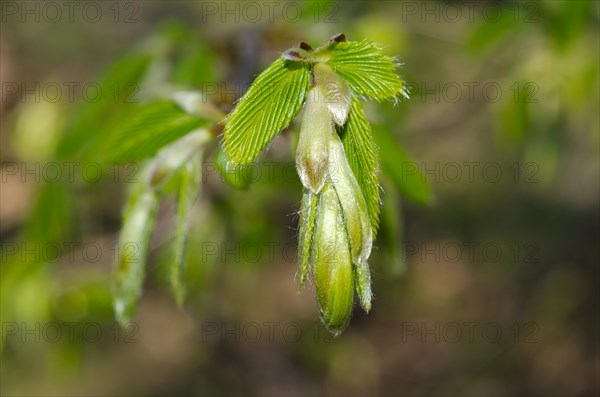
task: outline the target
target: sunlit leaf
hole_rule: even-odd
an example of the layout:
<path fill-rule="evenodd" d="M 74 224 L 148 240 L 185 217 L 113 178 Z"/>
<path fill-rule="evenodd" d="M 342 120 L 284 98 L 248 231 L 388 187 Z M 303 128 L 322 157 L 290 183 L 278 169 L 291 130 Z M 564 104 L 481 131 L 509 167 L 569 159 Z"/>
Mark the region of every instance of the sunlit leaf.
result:
<path fill-rule="evenodd" d="M 304 102 L 310 83 L 310 71 L 307 65 L 299 62 L 289 62 L 279 58 L 263 71 L 256 79 L 246 94 L 241 98 L 236 107 L 226 120 L 224 139 L 224 147 L 229 162 L 234 166 L 251 164 L 259 154 L 281 130 L 289 125 L 296 115 Z"/>
<path fill-rule="evenodd" d="M 404 83 L 397 74 L 395 70 L 398 66 L 398 62 L 392 57 L 385 54 L 383 48 L 377 44 L 368 41 L 336 43 L 331 49 L 331 54 L 327 63 L 331 66 L 335 73 L 347 81 L 354 92 L 359 95 L 381 101 L 407 95 Z"/>

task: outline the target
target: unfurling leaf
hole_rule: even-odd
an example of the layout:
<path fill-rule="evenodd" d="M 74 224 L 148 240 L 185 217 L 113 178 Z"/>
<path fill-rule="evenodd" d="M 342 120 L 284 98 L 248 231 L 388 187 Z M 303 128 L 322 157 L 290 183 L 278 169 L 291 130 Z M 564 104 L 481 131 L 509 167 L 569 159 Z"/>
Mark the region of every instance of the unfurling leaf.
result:
<path fill-rule="evenodd" d="M 143 183 L 138 183 L 132 188 L 127 206 L 124 212 L 123 223 L 118 244 L 118 259 L 114 289 L 114 307 L 117 319 L 122 324 L 131 321 L 135 308 L 136 300 L 140 296 L 144 278 L 144 270 L 150 239 L 154 226 L 156 210 L 158 205 L 158 197 L 154 190 L 150 189 Z"/>
<path fill-rule="evenodd" d="M 355 94 L 380 101 L 407 95 L 404 84 L 395 70 L 398 65 L 393 57 L 386 55 L 382 47 L 377 44 L 365 40 L 358 42 L 354 41 L 337 43 L 330 49 L 330 56 L 327 62 L 332 68 L 335 73 L 348 82 Z"/>
<path fill-rule="evenodd" d="M 176 232 L 175 233 L 175 254 L 170 269 L 170 281 L 176 300 L 179 305 L 183 304 L 185 293 L 185 284 L 183 279 L 185 268 L 185 245 L 188 232 L 188 227 L 190 215 L 193 205 L 200 191 L 201 183 L 202 156 L 199 154 L 183 165 L 179 173 L 179 189 L 177 197 Z"/>
<path fill-rule="evenodd" d="M 345 153 L 351 169 L 357 180 L 365 200 L 372 229 L 373 239 L 375 239 L 378 231 L 380 212 L 380 192 L 378 180 L 379 174 L 379 166 L 378 151 L 372 134 L 371 127 L 364 114 L 361 103 L 357 98 L 353 98 L 352 104 L 349 116 L 348 121 L 341 131 L 341 138 Z"/>
<path fill-rule="evenodd" d="M 227 118 L 223 140 L 226 155 L 232 166 L 247 165 L 251 164 L 259 154 L 280 131 L 289 125 L 296 115 L 304 102 L 310 83 L 311 72 L 306 63 L 285 61 L 280 57 L 258 76 L 246 94 L 242 97 L 233 111 Z"/>

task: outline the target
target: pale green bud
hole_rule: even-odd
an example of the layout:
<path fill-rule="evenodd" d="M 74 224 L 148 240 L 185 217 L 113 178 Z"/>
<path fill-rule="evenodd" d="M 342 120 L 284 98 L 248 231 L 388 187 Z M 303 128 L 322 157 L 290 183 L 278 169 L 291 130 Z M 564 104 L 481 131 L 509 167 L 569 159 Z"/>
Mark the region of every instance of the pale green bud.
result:
<path fill-rule="evenodd" d="M 353 260 L 356 262 L 360 260 L 366 261 L 370 255 L 372 244 L 372 231 L 368 214 L 365 200 L 359 185 L 351 169 L 345 154 L 340 138 L 337 135 L 332 139 L 330 161 L 330 178 L 340 200 L 352 250 Z"/>
<path fill-rule="evenodd" d="M 326 105 L 333 120 L 337 125 L 342 126 L 346 123 L 351 105 L 351 90 L 349 84 L 344 80 L 334 73 L 330 66 L 324 63 L 316 63 L 313 68 L 316 81 L 321 88 L 322 100 Z"/>
<path fill-rule="evenodd" d="M 319 195 L 316 218 L 315 232 L 311 256 L 312 267 L 316 287 L 317 297 L 321 319 L 327 329 L 335 335 L 339 335 L 346 327 L 349 321 L 352 311 L 354 295 L 352 263 L 349 244 L 338 197 L 332 186 L 326 185 Z"/>
<path fill-rule="evenodd" d="M 318 196 L 305 188 L 303 195 L 300 213 L 299 239 L 298 248 L 298 282 L 299 288 L 303 288 L 304 286 L 310 262 L 310 252 L 313 239 Z"/>
<path fill-rule="evenodd" d="M 356 287 L 363 309 L 368 312 L 371 307 L 372 294 L 371 290 L 370 271 L 367 261 L 371 253 L 373 236 L 365 199 L 347 160 L 340 137 L 335 135 L 331 146 L 330 167 L 331 171 L 330 178 L 340 201 L 346 228 L 350 242 L 353 263 L 355 267 L 356 278 Z"/>
<path fill-rule="evenodd" d="M 319 86 L 315 86 L 308 92 L 304 112 L 296 154 L 296 165 L 297 171 L 303 186 L 316 194 L 323 188 L 327 175 L 329 160 L 330 145 L 332 137 L 335 133 L 334 127 L 326 105 L 322 101 L 322 95 Z"/>

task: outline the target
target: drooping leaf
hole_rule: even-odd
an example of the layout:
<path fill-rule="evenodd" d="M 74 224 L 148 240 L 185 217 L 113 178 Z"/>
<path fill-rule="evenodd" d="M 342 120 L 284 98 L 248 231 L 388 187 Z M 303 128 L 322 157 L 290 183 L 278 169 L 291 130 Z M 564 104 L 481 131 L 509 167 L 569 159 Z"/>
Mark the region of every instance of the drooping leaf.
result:
<path fill-rule="evenodd" d="M 334 45 L 330 51 L 330 56 L 327 62 L 338 75 L 347 81 L 354 92 L 359 95 L 381 101 L 407 95 L 404 83 L 397 74 L 395 70 L 398 64 L 394 58 L 386 54 L 380 45 L 365 40 L 358 42 L 341 42 Z"/>
<path fill-rule="evenodd" d="M 117 320 L 122 324 L 129 322 L 133 318 L 136 301 L 141 293 L 144 277 L 144 273 L 149 245 L 155 221 L 156 210 L 158 205 L 158 196 L 156 192 L 147 187 L 145 183 L 141 182 L 133 186 L 123 217 L 123 223 L 118 244 L 118 261 L 116 271 L 114 287 L 114 307 Z"/>
<path fill-rule="evenodd" d="M 175 249 L 174 256 L 170 268 L 170 280 L 174 295 L 178 304 L 182 305 L 184 300 L 185 292 L 184 271 L 185 273 L 185 249 L 188 231 L 190 214 L 191 210 L 201 188 L 201 171 L 202 157 L 197 155 L 182 166 L 180 173 L 179 188 L 177 199 L 177 213 L 176 220 L 175 241 L 174 245 Z"/>
<path fill-rule="evenodd" d="M 432 199 L 432 194 L 429 185 L 424 176 L 420 171 L 418 165 L 412 161 L 402 147 L 396 141 L 389 131 L 378 127 L 372 129 L 377 145 L 381 148 L 380 152 L 383 170 L 391 179 L 395 187 L 401 191 L 405 197 L 418 204 L 429 204 Z"/>
<path fill-rule="evenodd" d="M 239 165 L 249 165 L 280 131 L 289 125 L 299 111 L 305 99 L 310 83 L 310 69 L 306 64 L 298 62 L 290 62 L 279 58 L 258 76 L 246 94 L 241 98 L 236 107 L 226 120 L 224 136 L 224 147 L 228 160 L 234 168 Z"/>
<path fill-rule="evenodd" d="M 134 162 L 154 155 L 161 148 L 182 137 L 191 131 L 208 125 L 207 121 L 189 114 L 170 101 L 159 101 L 142 106 L 125 124 L 111 133 L 99 154 L 99 160 L 108 163 L 121 163 Z"/>
<path fill-rule="evenodd" d="M 364 114 L 361 103 L 357 98 L 353 98 L 352 104 L 347 122 L 341 131 L 341 139 L 347 159 L 359 185 L 365 199 L 373 233 L 373 240 L 376 237 L 379 223 L 380 207 L 380 200 L 378 178 L 379 173 L 378 150 L 371 131 L 371 127 Z"/>

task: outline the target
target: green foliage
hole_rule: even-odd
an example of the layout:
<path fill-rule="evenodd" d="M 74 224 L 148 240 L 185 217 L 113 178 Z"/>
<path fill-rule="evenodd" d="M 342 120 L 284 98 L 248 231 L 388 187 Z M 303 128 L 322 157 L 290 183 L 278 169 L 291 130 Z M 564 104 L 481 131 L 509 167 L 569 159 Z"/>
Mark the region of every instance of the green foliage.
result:
<path fill-rule="evenodd" d="M 155 214 L 160 198 L 168 193 L 175 192 L 177 196 L 176 225 L 173 257 L 169 266 L 171 287 L 179 305 L 183 304 L 185 289 L 184 277 L 186 258 L 186 242 L 188 234 L 190 214 L 194 203 L 200 191 L 202 156 L 205 147 L 213 137 L 207 129 L 198 129 L 163 148 L 145 168 L 137 184 L 132 188 L 123 218 L 123 226 L 120 234 L 114 305 L 120 322 L 126 322 L 133 317 L 136 300 L 141 291 L 144 277 L 144 270 L 150 238 L 154 224 Z"/>
<path fill-rule="evenodd" d="M 170 101 L 158 101 L 140 107 L 136 113 L 131 119 L 110 135 L 99 154 L 101 161 L 108 163 L 124 163 L 138 161 L 155 155 L 159 149 L 196 129 L 207 126 L 208 122 L 198 117 L 189 114 Z"/>
<path fill-rule="evenodd" d="M 58 149 L 58 156 L 62 158 L 75 158 L 92 151 L 96 151 L 104 138 L 107 128 L 122 120 L 139 99 L 137 96 L 141 80 L 147 71 L 152 59 L 151 54 L 141 53 L 129 55 L 119 60 L 112 65 L 98 83 L 101 94 L 97 101 L 88 101 L 82 104 L 73 118 L 73 121 Z"/>
<path fill-rule="evenodd" d="M 377 147 L 369 123 L 366 119 L 358 95 L 380 101 L 406 95 L 404 84 L 395 72 L 396 62 L 378 45 L 367 41 L 357 42 L 345 42 L 345 35 L 335 35 L 314 51 L 306 42 L 284 52 L 281 57 L 259 76 L 226 121 L 224 139 L 225 152 L 233 166 L 245 166 L 251 163 L 280 130 L 290 123 L 304 102 L 305 106 L 296 152 L 296 168 L 304 189 L 300 215 L 298 276 L 301 289 L 310 270 L 315 281 L 321 318 L 326 327 L 336 335 L 342 332 L 349 320 L 355 287 L 361 305 L 366 312 L 370 311 L 372 298 L 370 269 L 368 263 L 374 236 L 377 232 L 380 217 L 379 166 Z M 429 200 L 427 186 L 412 180 L 400 182 L 398 187 L 411 197 L 422 202 Z M 384 161 L 391 161 L 398 152 L 403 155 L 393 160 L 407 158 L 394 142 L 391 148 L 386 148 Z M 273 90 L 273 83 L 280 85 Z"/>
<path fill-rule="evenodd" d="M 385 54 L 382 47 L 367 40 L 358 42 L 343 42 L 335 44 L 331 49 L 331 55 L 327 62 L 338 75 L 348 82 L 355 94 L 380 101 L 397 98 L 401 96 L 407 97 L 404 83 L 395 71 L 398 65 L 395 59 Z"/>
<path fill-rule="evenodd" d="M 368 263 L 380 218 L 379 163 L 376 139 L 363 111 L 359 95 L 380 101 L 406 95 L 403 82 L 395 73 L 396 63 L 378 45 L 368 42 L 344 42 L 344 35 L 335 35 L 315 51 L 305 44 L 287 51 L 260 74 L 225 121 L 222 147 L 216 151 L 216 167 L 228 184 L 244 190 L 248 185 L 245 172 L 264 148 L 293 121 L 302 106 L 306 103 L 296 156 L 296 168 L 305 189 L 300 213 L 298 283 L 302 289 L 309 271 L 314 278 L 322 322 L 336 336 L 348 325 L 356 290 L 361 305 L 367 313 L 372 308 L 371 273 Z M 186 243 L 193 204 L 200 190 L 201 163 L 200 156 L 213 135 L 210 123 L 218 123 L 223 117 L 221 111 L 207 100 L 202 92 L 180 91 L 171 95 L 172 100 L 155 101 L 135 107 L 128 118 L 115 129 L 103 143 L 96 158 L 105 163 L 126 163 L 152 158 L 145 170 L 143 179 L 132 190 L 123 219 L 115 284 L 115 310 L 120 323 L 131 319 L 143 284 L 145 264 L 157 206 L 162 195 L 175 193 L 177 197 L 174 249 L 169 268 L 169 280 L 178 305 L 182 305 L 185 294 Z M 400 190 L 415 201 L 426 202 L 430 199 L 427 185 L 412 177 L 405 181 L 405 173 L 397 175 L 396 161 L 410 161 L 389 135 L 382 134 L 384 169 L 389 169 Z M 170 34 L 186 42 L 176 30 Z"/>
<path fill-rule="evenodd" d="M 305 64 L 285 61 L 279 58 L 263 71 L 256 79 L 246 94 L 242 97 L 234 110 L 227 118 L 223 139 L 225 151 L 229 161 L 233 167 L 251 164 L 259 154 L 280 131 L 291 123 L 303 104 L 309 87 L 310 79 L 310 70 Z"/>

